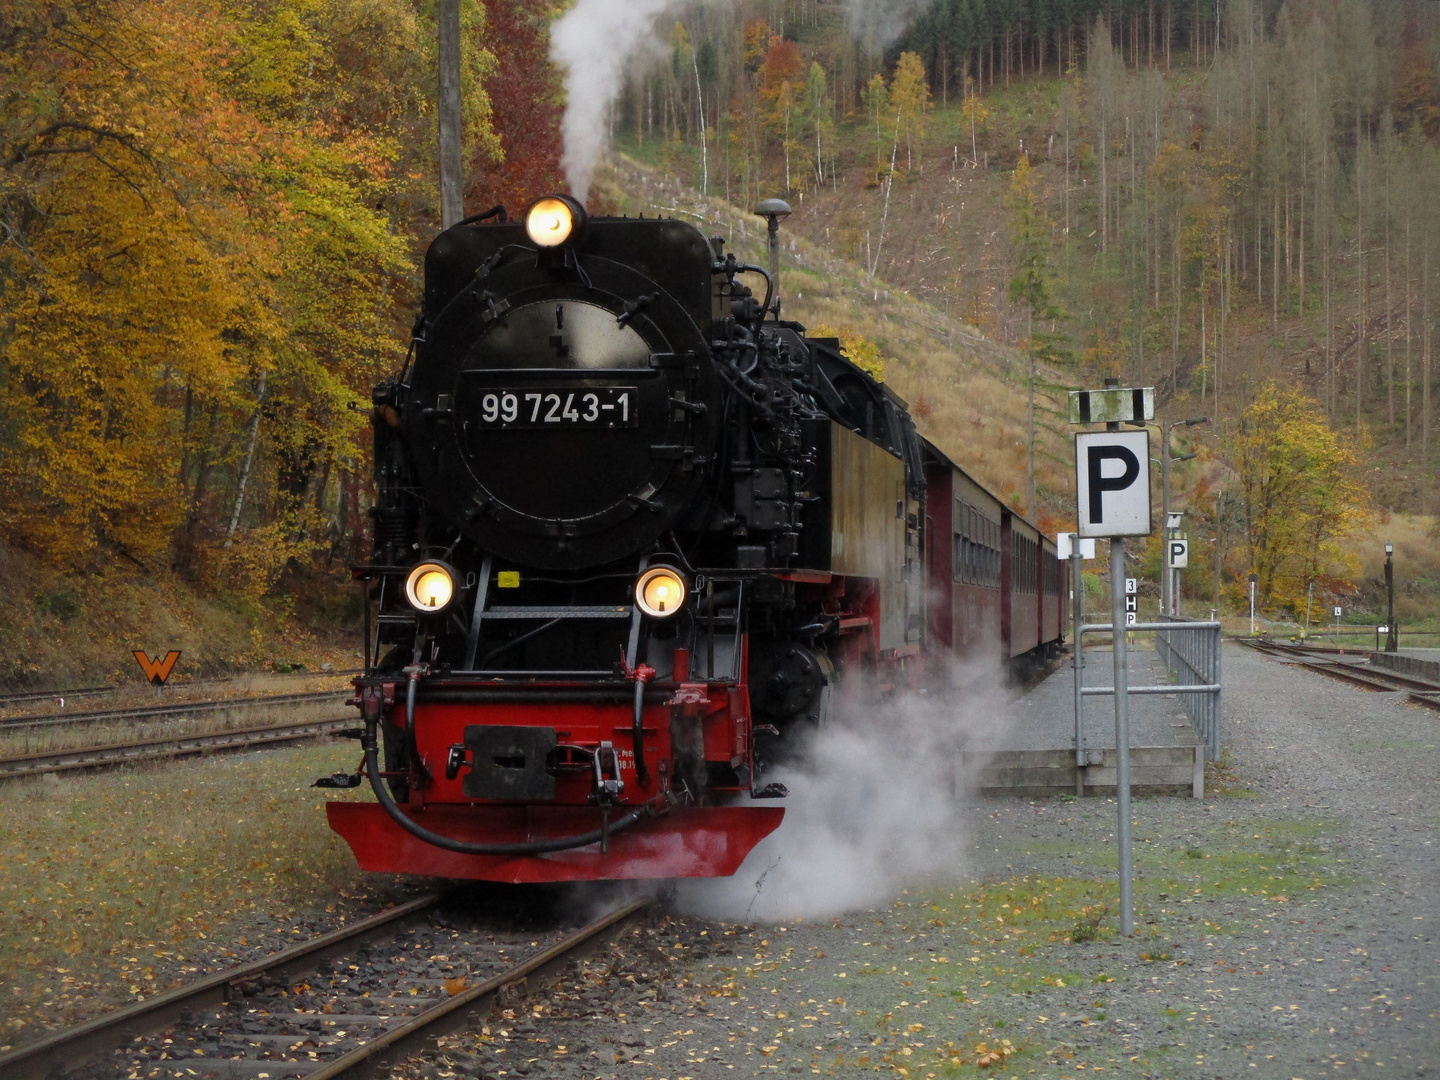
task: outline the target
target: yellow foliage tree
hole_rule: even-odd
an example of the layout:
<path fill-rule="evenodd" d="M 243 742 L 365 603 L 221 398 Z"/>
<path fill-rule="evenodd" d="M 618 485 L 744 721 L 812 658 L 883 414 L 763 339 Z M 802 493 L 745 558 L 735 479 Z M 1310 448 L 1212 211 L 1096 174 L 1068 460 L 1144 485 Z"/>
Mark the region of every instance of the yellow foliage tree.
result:
<path fill-rule="evenodd" d="M 1239 478 L 1251 569 L 1257 576 L 1258 593 L 1267 604 L 1295 605 L 1303 602 L 1309 583 L 1329 577 L 1329 587 L 1348 583 L 1358 569 L 1343 556 L 1336 542 L 1360 529 L 1370 520 L 1367 492 L 1356 479 L 1357 457 L 1354 449 L 1327 425 L 1321 405 L 1296 389 L 1272 382 L 1265 384 L 1242 416 L 1228 447 Z"/>
<path fill-rule="evenodd" d="M 838 328 L 828 324 L 820 324 L 807 329 L 807 336 L 818 338 L 837 338 L 840 342 L 841 351 L 849 361 L 871 376 L 876 382 L 883 382 L 887 360 L 883 355 L 878 344 L 848 327 Z"/>
<path fill-rule="evenodd" d="M 23 29 L 0 57 L 0 222 L 3 334 L 0 338 L 0 531 L 56 561 L 83 562 L 100 549 L 151 567 L 166 560 L 245 592 L 263 591 L 288 557 L 315 543 L 314 519 L 332 469 L 360 467 L 364 424 L 347 405 L 399 359 L 397 328 L 414 259 L 403 229 L 431 197 L 429 94 L 419 92 L 416 73 L 433 69 L 433 31 L 405 0 L 282 0 L 259 6 L 225 0 L 127 0 L 59 9 L 36 0 L 8 4 L 5 19 Z M 474 145 L 498 152 L 479 78 L 489 55 L 477 48 L 468 53 L 465 106 Z M 466 23 L 478 34 L 481 9 L 470 3 Z"/>
<path fill-rule="evenodd" d="M 931 101 L 930 91 L 923 62 L 917 53 L 905 52 L 900 56 L 890 88 L 890 107 L 898 116 L 899 132 L 905 139 L 907 150 L 906 172 L 913 171 L 913 143 L 924 136 L 926 111 Z"/>

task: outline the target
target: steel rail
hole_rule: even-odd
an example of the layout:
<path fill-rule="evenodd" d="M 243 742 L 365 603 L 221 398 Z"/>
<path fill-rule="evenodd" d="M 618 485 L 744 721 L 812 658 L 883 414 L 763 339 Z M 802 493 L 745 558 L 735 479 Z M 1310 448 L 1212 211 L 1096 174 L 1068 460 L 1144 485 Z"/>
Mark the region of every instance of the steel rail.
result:
<path fill-rule="evenodd" d="M 1358 671 L 1358 665 L 1344 662 L 1319 663 L 1291 657 L 1292 664 L 1374 692 L 1405 693 L 1409 702 L 1440 711 L 1440 686 L 1380 669 L 1368 668 Z M 1240 639 L 1246 645 L 1266 656 L 1285 657 L 1292 647 L 1269 642 Z"/>
<path fill-rule="evenodd" d="M 236 709 L 244 709 L 338 698 L 351 692 L 347 689 L 337 689 L 250 696 L 225 699 L 210 699 L 187 703 L 74 713 L 32 714 L 0 719 L 0 731 L 40 727 L 52 727 L 83 723 L 98 723 L 110 720 L 151 719 Z"/>
<path fill-rule="evenodd" d="M 119 1049 L 137 1036 L 159 1031 L 197 1009 L 227 1001 L 238 987 L 306 960 L 316 965 L 391 924 L 436 905 L 442 897 L 433 893 L 249 964 L 224 970 L 40 1039 L 0 1055 L 0 1075 L 9 1080 L 46 1080 L 56 1068 L 72 1066 L 105 1050 Z M 463 1012 L 534 976 L 549 973 L 577 951 L 653 903 L 652 897 L 635 899 L 567 935 L 553 945 L 470 988 L 442 999 L 427 1009 L 381 1031 L 361 1045 L 328 1062 L 269 1060 L 259 1062 L 275 1073 L 299 1071 L 309 1080 L 333 1080 L 337 1077 L 370 1074 L 417 1050 L 425 1038 L 452 1030 L 468 1019 Z M 202 1064 L 223 1069 L 230 1059 L 208 1057 Z"/>
<path fill-rule="evenodd" d="M 168 990 L 0 1054 L 0 1075 L 10 1080 L 47 1077 L 53 1068 L 73 1065 L 79 1058 L 104 1049 L 116 1047 L 134 1036 L 157 1030 L 178 1019 L 183 1010 L 226 1001 L 228 987 L 256 979 L 304 959 L 324 960 L 326 954 L 339 951 L 398 920 L 426 910 L 440 902 L 442 894 L 429 894 L 247 964 L 213 973 L 186 985 Z"/>
<path fill-rule="evenodd" d="M 114 685 L 83 687 L 67 689 L 28 691 L 0 695 L 0 709 L 13 705 L 58 698 L 75 698 L 97 696 L 115 692 L 122 688 Z"/>
<path fill-rule="evenodd" d="M 305 1080 L 332 1080 L 343 1075 L 374 1071 L 394 1063 L 394 1059 L 415 1051 L 417 1043 L 448 1019 L 455 1019 L 460 1010 L 494 997 L 506 988 L 537 974 L 542 974 L 610 928 L 624 921 L 653 903 L 653 898 L 646 897 L 634 900 L 584 926 L 543 951 L 501 973 L 444 1000 L 317 1069 L 305 1072 Z M 388 1050 L 387 1060 L 375 1060 Z"/>
<path fill-rule="evenodd" d="M 36 701 L 61 698 L 75 698 L 101 696 L 129 689 L 140 689 L 139 685 L 134 683 L 46 690 L 20 691 L 0 695 L 0 709 Z M 364 674 L 362 668 L 323 671 L 257 672 L 247 674 L 267 678 L 312 678 L 321 679 Z M 246 676 L 242 675 L 180 682 L 167 684 L 170 689 L 192 689 L 208 686 L 217 686 L 233 682 Z"/>
<path fill-rule="evenodd" d="M 226 731 L 36 753 L 0 758 L 0 781 L 26 776 L 108 767 L 139 761 L 180 757 L 219 750 L 240 749 L 258 745 L 271 745 L 307 738 L 327 735 L 354 728 L 358 720 L 353 715 L 339 718 L 235 729 Z"/>

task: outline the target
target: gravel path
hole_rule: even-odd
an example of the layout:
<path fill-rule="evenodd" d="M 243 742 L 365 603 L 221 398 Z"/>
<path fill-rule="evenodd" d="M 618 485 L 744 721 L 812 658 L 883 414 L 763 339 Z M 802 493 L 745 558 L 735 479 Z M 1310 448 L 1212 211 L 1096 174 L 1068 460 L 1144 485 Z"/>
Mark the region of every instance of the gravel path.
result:
<path fill-rule="evenodd" d="M 1137 937 L 1114 937 L 1113 801 L 972 801 L 963 808 L 969 860 L 964 873 L 909 887 L 885 906 L 809 921 L 753 926 L 665 916 L 575 968 L 559 990 L 396 1071 L 406 1076 L 692 1078 L 788 1075 L 940 1077 L 996 1074 L 1074 1079 L 1098 1072 L 1145 1078 L 1345 1078 L 1435 1075 L 1440 1069 L 1440 883 L 1436 852 L 1440 810 L 1440 715 L 1230 646 L 1225 652 L 1227 761 L 1212 775 L 1207 799 L 1149 798 L 1136 800 Z"/>

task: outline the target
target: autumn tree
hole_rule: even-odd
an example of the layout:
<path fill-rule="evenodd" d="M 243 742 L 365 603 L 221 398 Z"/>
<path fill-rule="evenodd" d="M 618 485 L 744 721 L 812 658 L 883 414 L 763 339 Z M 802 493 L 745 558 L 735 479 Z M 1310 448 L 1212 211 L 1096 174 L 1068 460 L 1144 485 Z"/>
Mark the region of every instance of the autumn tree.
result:
<path fill-rule="evenodd" d="M 905 52 L 900 56 L 890 88 L 890 108 L 897 114 L 899 134 L 905 139 L 907 151 L 906 172 L 913 171 L 913 144 L 924 136 L 925 115 L 930 103 L 930 91 L 923 62 L 915 52 Z"/>
<path fill-rule="evenodd" d="M 364 416 L 349 408 L 381 373 L 398 365 L 413 265 L 408 229 L 433 229 L 433 29 L 407 0 L 279 0 L 262 8 L 203 0 L 119 0 L 108 5 L 15 3 L 6 12 L 20 32 L 0 58 L 6 105 L 0 116 L 0 213 L 3 217 L 5 332 L 0 349 L 0 531 L 50 559 L 75 563 L 118 557 L 152 570 L 168 564 L 241 596 L 260 596 L 292 559 L 303 559 L 359 517 L 366 473 Z M 491 58 L 482 46 L 484 12 L 470 2 L 464 16 L 472 38 L 464 100 L 472 154 L 495 148 L 482 80 Z"/>
<path fill-rule="evenodd" d="M 1305 596 L 1308 585 L 1327 573 L 1343 577 L 1356 569 L 1344 559 L 1337 542 L 1369 523 L 1369 500 L 1356 475 L 1358 461 L 1354 446 L 1341 439 L 1326 423 L 1321 405 L 1297 389 L 1269 381 L 1260 389 L 1251 405 L 1241 415 L 1229 448 L 1238 477 L 1251 570 L 1258 575 L 1258 593 L 1268 603 L 1294 605 Z"/>
<path fill-rule="evenodd" d="M 875 73 L 862 91 L 862 101 L 871 135 L 874 158 L 871 175 L 867 180 L 867 184 L 873 184 L 874 180 L 886 175 L 886 148 L 891 145 L 885 122 L 892 114 L 889 90 L 882 74 Z"/>
<path fill-rule="evenodd" d="M 799 50 L 794 42 L 776 35 L 771 38 L 769 48 L 760 69 L 759 97 L 767 109 L 765 117 L 767 129 L 779 138 L 784 158 L 784 182 L 787 193 L 792 188 L 790 163 L 792 152 L 800 147 L 794 132 L 796 113 L 803 100 L 804 84 L 802 79 L 803 65 Z"/>

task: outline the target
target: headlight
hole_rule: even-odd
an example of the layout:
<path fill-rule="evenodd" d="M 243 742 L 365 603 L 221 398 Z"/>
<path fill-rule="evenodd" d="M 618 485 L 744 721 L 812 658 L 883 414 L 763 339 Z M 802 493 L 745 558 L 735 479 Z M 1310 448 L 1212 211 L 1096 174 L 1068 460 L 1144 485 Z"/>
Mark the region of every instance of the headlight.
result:
<path fill-rule="evenodd" d="M 448 607 L 454 597 L 455 589 L 454 572 L 447 566 L 438 562 L 424 562 L 415 566 L 408 574 L 405 587 L 407 599 L 411 605 L 422 612 L 437 613 Z"/>
<path fill-rule="evenodd" d="M 541 247 L 557 247 L 577 236 L 585 220 L 585 211 L 579 202 L 567 196 L 545 196 L 535 202 L 525 213 L 525 225 L 527 233 L 532 242 Z"/>
<path fill-rule="evenodd" d="M 635 595 L 637 604 L 644 614 L 652 618 L 667 618 L 677 613 L 684 603 L 687 593 L 687 587 L 681 573 L 669 567 L 657 566 L 646 571 L 637 582 Z"/>

